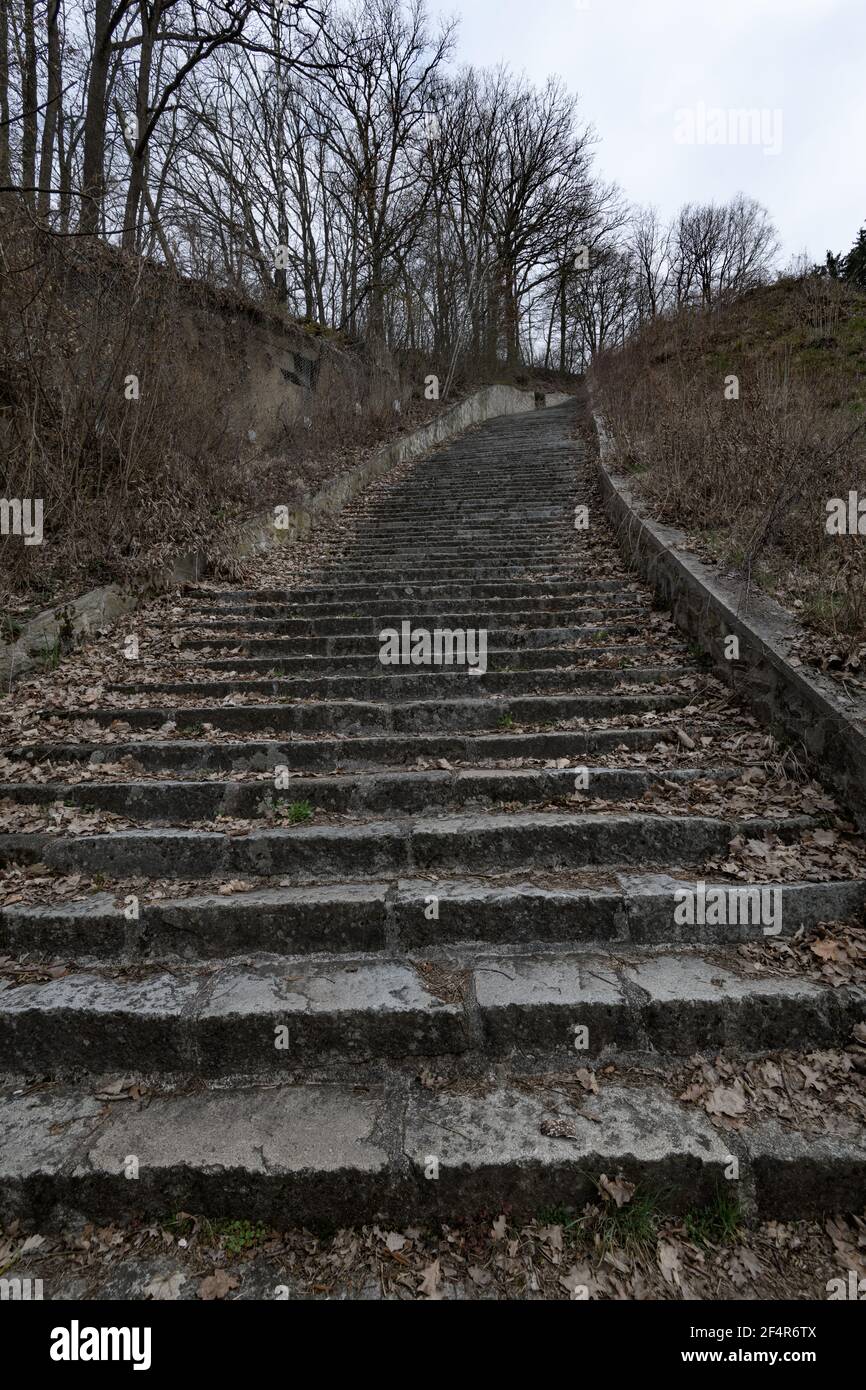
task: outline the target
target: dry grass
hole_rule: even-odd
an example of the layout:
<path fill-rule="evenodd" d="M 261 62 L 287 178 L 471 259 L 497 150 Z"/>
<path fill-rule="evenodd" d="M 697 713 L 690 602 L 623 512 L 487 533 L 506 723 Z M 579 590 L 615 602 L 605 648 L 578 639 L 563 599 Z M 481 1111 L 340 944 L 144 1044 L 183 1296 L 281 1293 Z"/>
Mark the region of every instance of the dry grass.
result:
<path fill-rule="evenodd" d="M 866 642 L 866 544 L 863 537 L 830 537 L 826 531 L 826 502 L 856 489 L 866 496 L 866 296 L 830 280 L 808 277 L 757 290 L 712 313 L 687 313 L 651 325 L 623 351 L 601 359 L 593 373 L 596 395 L 618 446 L 621 464 L 631 470 L 654 515 L 688 530 L 717 562 L 796 606 L 813 629 L 849 649 Z M 740 399 L 725 398 L 725 381 L 736 374 Z"/>

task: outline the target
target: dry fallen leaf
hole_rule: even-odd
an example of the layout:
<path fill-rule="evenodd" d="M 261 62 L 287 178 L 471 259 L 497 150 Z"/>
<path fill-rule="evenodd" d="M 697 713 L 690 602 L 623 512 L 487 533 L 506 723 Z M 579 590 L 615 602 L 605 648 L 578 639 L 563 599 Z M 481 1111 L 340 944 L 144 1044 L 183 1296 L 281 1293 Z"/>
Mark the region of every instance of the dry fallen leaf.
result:
<path fill-rule="evenodd" d="M 441 1278 L 440 1262 L 437 1258 L 421 1272 L 421 1283 L 418 1289 L 419 1296 L 430 1300 L 440 1300 L 444 1297 L 440 1290 Z"/>
<path fill-rule="evenodd" d="M 507 1221 L 506 1217 L 503 1213 L 493 1222 L 491 1230 L 493 1238 L 497 1241 L 501 1240 L 505 1237 L 507 1226 Z"/>
<path fill-rule="evenodd" d="M 250 885 L 242 880 L 235 879 L 222 883 L 217 890 L 218 894 L 223 895 L 231 895 L 237 892 L 242 892 L 247 891 Z"/>
<path fill-rule="evenodd" d="M 559 1276 L 559 1285 L 569 1292 L 570 1298 L 575 1301 L 581 1301 L 589 1298 L 595 1282 L 590 1269 L 588 1265 L 574 1265 L 564 1275 Z"/>
<path fill-rule="evenodd" d="M 737 1083 L 734 1087 L 716 1086 L 707 1099 L 705 1107 L 710 1114 L 723 1115 L 734 1117 L 744 1114 L 747 1107 L 746 1098 L 741 1086 Z"/>
<path fill-rule="evenodd" d="M 213 1274 L 203 1279 L 199 1287 L 198 1296 L 201 1300 L 208 1301 L 223 1299 L 230 1291 L 238 1286 L 238 1280 L 236 1276 L 229 1274 L 225 1269 L 216 1269 Z"/>
<path fill-rule="evenodd" d="M 620 1173 L 614 1181 L 610 1179 L 603 1173 L 599 1179 L 599 1187 L 607 1199 L 613 1200 L 618 1208 L 628 1204 L 631 1200 L 635 1190 L 635 1185 L 626 1181 Z"/>
<path fill-rule="evenodd" d="M 673 1242 L 665 1240 L 659 1240 L 657 1249 L 659 1267 L 663 1277 L 668 1284 L 679 1286 L 682 1265 L 678 1248 Z"/>
<path fill-rule="evenodd" d="M 824 939 L 812 942 L 810 948 L 813 954 L 825 961 L 838 961 L 845 958 L 845 953 L 838 942 L 830 939 Z"/>
<path fill-rule="evenodd" d="M 183 1273 L 177 1272 L 170 1275 L 157 1276 L 144 1289 L 145 1296 L 157 1301 L 166 1301 L 177 1300 L 180 1296 L 180 1291 L 187 1278 Z"/>
<path fill-rule="evenodd" d="M 729 1271 L 734 1283 L 739 1287 L 763 1274 L 763 1266 L 753 1252 L 742 1246 L 738 1246 L 734 1251 L 730 1260 Z"/>

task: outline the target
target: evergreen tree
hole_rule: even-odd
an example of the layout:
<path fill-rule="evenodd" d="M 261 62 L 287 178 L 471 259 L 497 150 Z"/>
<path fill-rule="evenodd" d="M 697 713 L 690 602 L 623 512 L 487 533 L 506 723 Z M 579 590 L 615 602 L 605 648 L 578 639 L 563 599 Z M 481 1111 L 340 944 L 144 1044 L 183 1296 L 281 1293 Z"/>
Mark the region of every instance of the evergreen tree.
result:
<path fill-rule="evenodd" d="M 860 229 L 854 245 L 852 249 L 845 258 L 844 267 L 844 278 L 862 289 L 866 289 L 866 225 Z"/>
<path fill-rule="evenodd" d="M 844 257 L 841 253 L 835 254 L 828 250 L 826 254 L 826 259 L 825 266 L 821 269 L 833 279 L 840 279 L 844 263 Z"/>

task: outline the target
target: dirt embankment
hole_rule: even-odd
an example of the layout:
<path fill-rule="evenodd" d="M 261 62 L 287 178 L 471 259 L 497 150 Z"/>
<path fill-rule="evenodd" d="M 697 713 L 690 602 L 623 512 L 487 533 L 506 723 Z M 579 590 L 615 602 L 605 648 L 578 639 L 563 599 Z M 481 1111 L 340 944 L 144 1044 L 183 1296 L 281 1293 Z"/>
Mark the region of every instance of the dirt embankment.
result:
<path fill-rule="evenodd" d="M 604 356 L 591 373 L 595 400 L 617 445 L 619 466 L 628 470 L 655 519 L 686 529 L 700 555 L 731 575 L 756 584 L 797 612 L 808 632 L 803 657 L 856 682 L 866 677 L 866 294 L 825 276 L 782 279 L 708 312 L 688 311 L 650 323 L 624 350 Z M 851 492 L 861 500 L 860 529 L 827 527 L 843 500 L 847 522 Z"/>
<path fill-rule="evenodd" d="M 439 404 L 424 399 L 423 379 L 396 362 L 371 363 L 361 346 L 294 322 L 279 308 L 256 305 L 233 293 L 195 282 L 96 242 L 67 242 L 0 216 L 0 256 L 5 282 L 0 318 L 0 495 L 7 500 L 0 543 L 0 605 L 7 640 L 22 616 L 102 582 L 141 580 L 162 567 L 167 555 L 206 547 L 214 552 L 252 512 L 292 503 Z M 35 538 L 38 499 L 41 536 Z"/>

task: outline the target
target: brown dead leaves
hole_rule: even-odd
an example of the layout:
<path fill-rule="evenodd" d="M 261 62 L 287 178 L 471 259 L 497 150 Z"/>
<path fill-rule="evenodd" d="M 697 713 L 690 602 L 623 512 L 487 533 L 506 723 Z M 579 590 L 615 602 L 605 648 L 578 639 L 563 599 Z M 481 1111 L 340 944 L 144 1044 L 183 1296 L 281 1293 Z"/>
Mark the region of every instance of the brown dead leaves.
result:
<path fill-rule="evenodd" d="M 67 835 L 100 833 L 110 829 L 131 825 L 131 821 L 107 811 L 90 811 L 56 802 L 42 805 L 19 803 L 6 798 L 0 801 L 0 817 L 4 830 L 9 832 L 42 833 Z"/>
<path fill-rule="evenodd" d="M 66 965 L 46 965 L 26 964 L 16 961 L 9 955 L 0 956 L 0 978 L 6 980 L 9 986 L 37 983 L 43 983 L 62 978 L 71 972 Z"/>
<path fill-rule="evenodd" d="M 824 1298 L 826 1281 L 841 1268 L 866 1275 L 866 1221 L 834 1216 L 824 1222 L 766 1223 L 737 1230 L 733 1243 L 695 1242 L 684 1224 L 672 1219 L 660 1220 L 654 1234 L 638 1245 L 610 1239 L 611 1221 L 630 1209 L 628 1186 L 620 1174 L 606 1182 L 625 1199 L 621 1208 L 608 1193 L 569 1220 L 518 1221 L 506 1210 L 492 1220 L 434 1229 L 359 1227 L 321 1238 L 301 1229 L 267 1232 L 255 1250 L 232 1256 L 215 1239 L 212 1225 L 181 1212 L 173 1229 L 133 1222 L 126 1226 L 78 1227 L 44 1236 L 24 1233 L 16 1221 L 0 1235 L 0 1263 L 21 1259 L 22 1268 L 62 1290 L 64 1280 L 108 1280 L 119 1266 L 135 1261 L 137 1285 L 144 1297 L 159 1300 L 232 1298 L 252 1277 L 258 1286 L 289 1285 L 299 1296 L 438 1301 L 456 1298 L 577 1300 L 719 1298 Z"/>
<path fill-rule="evenodd" d="M 808 1133 L 848 1133 L 866 1120 L 866 1027 L 858 1025 L 848 1050 L 827 1050 L 801 1054 L 785 1052 L 741 1063 L 718 1056 L 711 1062 L 699 1056 L 692 1058 L 689 1071 L 677 1079 L 679 1100 L 702 1107 L 721 1129 L 737 1130 L 760 1119 L 774 1119 L 788 1127 Z"/>
<path fill-rule="evenodd" d="M 866 846 L 852 824 L 837 819 L 832 828 L 807 829 L 785 839 L 772 832 L 753 838 L 741 833 L 730 841 L 727 858 L 707 861 L 706 873 L 726 875 L 747 882 L 821 882 L 850 878 L 862 878 L 866 869 Z"/>
<path fill-rule="evenodd" d="M 601 1194 L 604 1198 L 613 1202 L 618 1209 L 630 1203 L 636 1189 L 636 1185 L 625 1180 L 622 1174 L 618 1174 L 615 1179 L 609 1179 L 606 1174 L 601 1174 L 598 1181 Z"/>
<path fill-rule="evenodd" d="M 854 1270 L 858 1278 L 866 1278 L 866 1220 L 858 1216 L 837 1216 L 826 1219 L 826 1231 L 832 1242 L 837 1262 L 844 1270 Z"/>
<path fill-rule="evenodd" d="M 774 937 L 739 947 L 740 955 L 759 967 L 764 966 L 778 973 L 805 975 L 835 987 L 866 984 L 866 927 L 855 921 L 822 922 L 809 929 L 800 928 L 791 938 Z"/>

